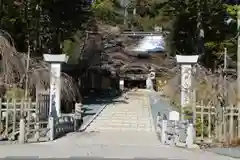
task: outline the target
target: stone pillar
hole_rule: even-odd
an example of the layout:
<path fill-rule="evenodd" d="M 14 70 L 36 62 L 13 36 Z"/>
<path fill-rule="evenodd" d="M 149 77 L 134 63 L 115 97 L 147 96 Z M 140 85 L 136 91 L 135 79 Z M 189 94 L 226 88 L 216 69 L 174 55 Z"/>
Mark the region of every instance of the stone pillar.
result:
<path fill-rule="evenodd" d="M 195 131 L 193 130 L 195 130 L 193 126 L 193 124 L 189 124 L 187 128 L 187 132 L 186 143 L 186 147 L 188 148 L 192 148 L 194 143 L 195 134 L 194 133 Z"/>
<path fill-rule="evenodd" d="M 161 128 L 162 126 L 161 131 L 161 141 L 164 145 L 167 141 L 167 137 L 166 135 L 167 127 L 167 120 L 162 120 L 162 124 Z"/>
<path fill-rule="evenodd" d="M 21 144 L 25 143 L 25 122 L 24 118 L 22 118 L 21 117 L 20 122 L 19 126 L 20 124 L 19 129 L 20 127 L 19 132 L 19 143 Z"/>
<path fill-rule="evenodd" d="M 119 87 L 122 92 L 124 89 L 124 79 L 120 78 L 119 83 Z"/>
<path fill-rule="evenodd" d="M 82 124 L 82 112 L 83 114 L 82 107 L 83 105 L 80 103 L 76 103 L 75 106 L 74 121 L 75 121 L 74 124 L 74 131 L 78 131 L 80 128 Z"/>
<path fill-rule="evenodd" d="M 155 73 L 154 69 L 151 68 L 150 72 L 147 77 L 146 82 L 146 89 L 153 90 L 154 90 L 154 86 L 153 81 L 155 78 Z"/>
<path fill-rule="evenodd" d="M 192 72 L 192 64 L 193 64 L 197 63 L 199 55 L 188 56 L 180 55 L 176 55 L 177 62 L 181 65 L 181 120 L 185 119 L 184 118 L 184 110 L 183 108 L 187 106 L 191 105 L 191 82 L 192 76 L 191 78 Z"/>
<path fill-rule="evenodd" d="M 48 129 L 49 127 L 48 135 L 49 141 L 53 141 L 55 138 L 55 128 L 54 123 L 55 125 L 54 121 L 54 118 L 51 116 L 49 116 L 48 121 Z"/>
<path fill-rule="evenodd" d="M 49 62 L 51 63 L 51 67 L 50 72 L 51 70 L 50 79 L 50 101 L 49 116 L 56 117 L 56 116 L 59 117 L 61 116 L 61 63 L 66 62 L 67 62 L 68 58 L 66 55 L 62 54 L 63 55 L 44 54 L 44 60 Z"/>
<path fill-rule="evenodd" d="M 152 81 L 148 75 L 148 78 L 146 80 L 146 89 L 152 90 L 153 89 L 153 85 Z"/>

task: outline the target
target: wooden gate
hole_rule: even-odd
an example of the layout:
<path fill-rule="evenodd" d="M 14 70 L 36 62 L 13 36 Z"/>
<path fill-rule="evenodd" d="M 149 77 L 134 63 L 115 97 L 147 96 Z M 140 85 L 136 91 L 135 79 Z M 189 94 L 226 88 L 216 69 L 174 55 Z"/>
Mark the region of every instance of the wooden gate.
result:
<path fill-rule="evenodd" d="M 49 112 L 50 102 L 50 98 L 49 91 L 42 90 L 44 91 L 38 91 L 37 95 L 36 96 L 36 101 L 38 101 L 39 113 L 40 113 L 39 117 L 41 121 L 47 121 L 48 119 Z"/>

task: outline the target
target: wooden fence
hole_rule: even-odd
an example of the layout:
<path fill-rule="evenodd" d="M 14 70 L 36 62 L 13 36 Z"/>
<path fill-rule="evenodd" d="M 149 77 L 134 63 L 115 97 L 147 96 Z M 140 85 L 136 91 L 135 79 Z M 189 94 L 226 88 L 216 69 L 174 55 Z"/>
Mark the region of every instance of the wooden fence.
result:
<path fill-rule="evenodd" d="M 20 143 L 31 142 L 46 141 L 53 140 L 67 133 L 72 132 L 80 128 L 80 122 L 82 117 L 81 104 L 75 104 L 75 112 L 70 114 L 63 114 L 59 117 L 48 117 L 49 105 L 45 101 L 41 101 L 33 102 L 30 99 L 26 101 L 24 100 L 19 101 L 13 100 L 12 101 L 8 100 L 4 102 L 0 99 L 0 135 L 1 139 L 10 140 L 14 141 L 18 139 Z"/>
<path fill-rule="evenodd" d="M 198 133 L 198 138 L 204 139 L 206 138 L 213 139 L 217 140 L 221 142 L 230 142 L 235 139 L 239 137 L 240 133 L 239 129 L 240 121 L 240 115 L 239 111 L 237 107 L 231 106 L 223 108 L 216 109 L 216 107 L 210 106 L 197 105 L 196 108 L 195 113 L 194 113 L 196 118 L 195 123 L 195 125 L 198 131 L 200 130 L 200 133 Z"/>
<path fill-rule="evenodd" d="M 43 110 L 48 111 L 48 106 L 44 105 L 39 105 L 43 102 L 37 101 L 39 102 L 32 102 L 31 99 L 27 100 L 15 101 L 17 100 L 7 100 L 4 102 L 1 98 L 0 101 L 0 131 L 2 139 L 15 140 L 18 138 L 20 130 L 20 120 L 24 118 L 24 121 L 25 127 L 24 127 L 26 135 L 24 136 L 28 137 L 35 135 L 34 137 L 38 140 L 40 140 L 40 132 L 46 130 L 48 122 L 48 118 L 46 117 L 47 113 L 42 112 Z"/>

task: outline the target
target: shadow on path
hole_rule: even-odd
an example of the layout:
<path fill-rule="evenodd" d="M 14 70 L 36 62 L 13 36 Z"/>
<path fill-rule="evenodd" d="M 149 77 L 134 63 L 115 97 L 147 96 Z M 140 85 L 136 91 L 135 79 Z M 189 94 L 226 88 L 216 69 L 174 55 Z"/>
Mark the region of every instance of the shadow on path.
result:
<path fill-rule="evenodd" d="M 94 104 L 106 104 L 114 102 L 116 98 L 120 97 L 121 95 L 121 93 L 116 91 L 116 90 L 107 89 L 105 90 L 91 90 L 87 93 L 85 93 L 85 96 L 83 98 L 83 104 L 87 105 Z"/>
<path fill-rule="evenodd" d="M 117 92 L 114 90 L 92 90 L 84 96 L 83 103 L 83 109 L 82 107 L 83 113 L 83 122 L 82 127 L 87 126 L 93 121 L 94 117 L 96 117 L 107 105 L 117 103 L 128 103 L 126 102 L 128 101 L 116 99 L 119 98 L 122 94 L 122 93 Z"/>

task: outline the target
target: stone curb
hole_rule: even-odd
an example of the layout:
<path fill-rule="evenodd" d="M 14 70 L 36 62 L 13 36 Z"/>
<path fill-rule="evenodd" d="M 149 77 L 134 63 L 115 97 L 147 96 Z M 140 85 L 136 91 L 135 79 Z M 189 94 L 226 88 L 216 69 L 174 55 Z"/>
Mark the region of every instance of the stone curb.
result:
<path fill-rule="evenodd" d="M 87 121 L 87 123 L 86 123 L 82 126 L 81 127 L 79 130 L 81 132 L 85 131 L 88 126 L 96 119 L 99 115 L 108 105 L 109 104 L 104 104 L 97 112 L 96 114 Z"/>

